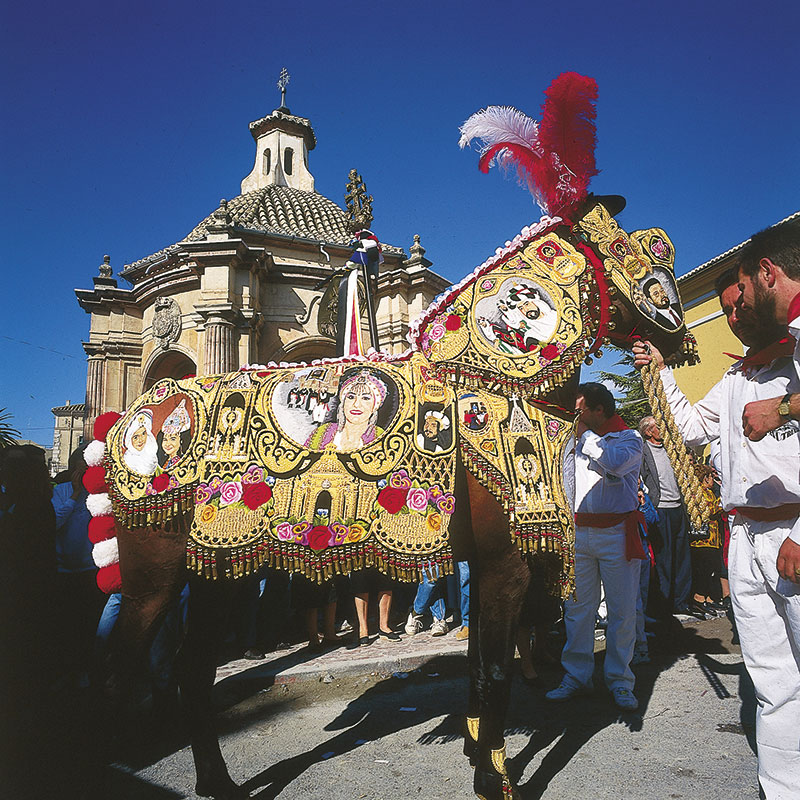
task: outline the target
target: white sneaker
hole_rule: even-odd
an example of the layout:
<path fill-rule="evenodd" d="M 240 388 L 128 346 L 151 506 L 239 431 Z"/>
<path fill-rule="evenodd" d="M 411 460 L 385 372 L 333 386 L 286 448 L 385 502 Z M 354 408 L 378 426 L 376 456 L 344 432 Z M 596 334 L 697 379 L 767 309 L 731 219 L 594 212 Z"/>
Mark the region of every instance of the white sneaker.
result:
<path fill-rule="evenodd" d="M 443 636 L 447 634 L 449 629 L 446 621 L 444 620 L 434 619 L 431 628 L 431 632 L 432 636 Z"/>
<path fill-rule="evenodd" d="M 611 691 L 614 703 L 620 710 L 627 711 L 634 711 L 638 709 L 639 705 L 638 701 L 633 692 L 622 687 L 614 687 Z"/>
<path fill-rule="evenodd" d="M 404 626 L 404 630 L 407 635 L 412 636 L 420 632 L 423 628 L 423 624 L 421 615 L 419 616 L 415 615 L 413 609 L 412 609 L 409 614 L 407 621 Z"/>
<path fill-rule="evenodd" d="M 545 697 L 548 701 L 555 702 L 564 702 L 582 694 L 590 693 L 592 690 L 592 685 L 583 686 L 565 678 L 558 687 L 545 693 Z"/>

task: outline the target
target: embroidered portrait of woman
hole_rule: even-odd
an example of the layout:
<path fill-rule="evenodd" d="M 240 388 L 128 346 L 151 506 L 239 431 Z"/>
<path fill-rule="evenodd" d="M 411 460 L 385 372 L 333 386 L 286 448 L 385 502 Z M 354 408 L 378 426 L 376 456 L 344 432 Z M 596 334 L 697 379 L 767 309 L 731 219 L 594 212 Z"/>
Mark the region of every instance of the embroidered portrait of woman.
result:
<path fill-rule="evenodd" d="M 150 475 L 154 473 L 158 465 L 158 445 L 153 434 L 153 411 L 149 408 L 142 408 L 129 424 L 124 436 L 124 448 L 123 461 L 128 468 L 134 472 L 144 475 Z"/>
<path fill-rule="evenodd" d="M 158 447 L 158 463 L 165 472 L 176 465 L 181 458 L 186 453 L 191 441 L 191 420 L 184 399 L 166 418 L 163 423 L 160 432 L 155 436 Z"/>
<path fill-rule="evenodd" d="M 387 384 L 375 373 L 367 369 L 359 369 L 342 376 L 337 394 L 336 420 L 321 423 L 307 439 L 305 446 L 314 450 L 320 450 L 332 443 L 338 452 L 351 452 L 371 443 L 384 432 L 378 425 L 379 413 L 387 397 Z"/>

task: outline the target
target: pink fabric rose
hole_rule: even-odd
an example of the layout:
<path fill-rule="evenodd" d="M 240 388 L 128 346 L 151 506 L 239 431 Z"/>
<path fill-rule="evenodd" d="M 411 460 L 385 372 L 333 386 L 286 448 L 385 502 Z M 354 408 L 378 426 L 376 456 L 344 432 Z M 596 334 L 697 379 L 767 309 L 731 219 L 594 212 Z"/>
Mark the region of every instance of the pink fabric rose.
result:
<path fill-rule="evenodd" d="M 283 541 L 292 541 L 294 537 L 291 523 L 287 522 L 282 522 L 276 526 L 275 530 L 277 538 Z"/>
<path fill-rule="evenodd" d="M 431 341 L 437 341 L 441 339 L 445 334 L 445 328 L 441 323 L 437 322 L 432 325 L 429 331 L 429 337 Z"/>
<path fill-rule="evenodd" d="M 237 481 L 230 481 L 222 484 L 220 488 L 220 506 L 226 506 L 231 504 L 240 500 L 242 496 L 242 484 Z"/>
<path fill-rule="evenodd" d="M 420 488 L 410 488 L 406 500 L 406 504 L 410 510 L 422 513 L 426 511 L 428 504 L 428 495 L 427 490 Z"/>

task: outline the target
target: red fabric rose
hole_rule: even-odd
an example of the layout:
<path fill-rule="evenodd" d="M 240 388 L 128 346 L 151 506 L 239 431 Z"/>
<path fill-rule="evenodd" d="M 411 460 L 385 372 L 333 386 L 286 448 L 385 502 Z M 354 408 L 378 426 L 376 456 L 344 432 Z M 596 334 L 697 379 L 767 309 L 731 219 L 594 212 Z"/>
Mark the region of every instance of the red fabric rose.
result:
<path fill-rule="evenodd" d="M 452 314 L 446 318 L 445 322 L 445 326 L 446 330 L 451 331 L 457 330 L 461 327 L 462 321 L 458 315 Z"/>
<path fill-rule="evenodd" d="M 111 515 L 104 515 L 102 516 L 92 517 L 88 524 L 88 530 L 87 528 L 88 537 L 92 544 L 115 537 L 115 518 Z"/>
<path fill-rule="evenodd" d="M 541 349 L 541 353 L 542 357 L 548 360 L 553 360 L 559 356 L 559 352 L 558 348 L 554 345 L 550 344 Z"/>
<path fill-rule="evenodd" d="M 105 594 L 109 594 L 121 591 L 121 577 L 119 564 L 118 562 L 99 569 L 96 578 L 97 585 Z"/>
<path fill-rule="evenodd" d="M 247 508 L 254 510 L 270 500 L 272 493 L 271 488 L 262 482 L 251 484 L 244 484 L 243 487 L 242 501 Z"/>
<path fill-rule="evenodd" d="M 388 513 L 393 514 L 397 513 L 405 504 L 408 492 L 408 488 L 403 488 L 387 486 L 378 493 L 377 501 Z"/>
<path fill-rule="evenodd" d="M 105 469 L 101 466 L 92 466 L 87 468 L 83 476 L 82 481 L 84 487 L 89 494 L 100 494 L 108 491 L 108 486 L 106 482 Z"/>
<path fill-rule="evenodd" d="M 316 551 L 320 551 L 325 549 L 329 546 L 332 530 L 327 526 L 319 525 L 312 528 L 308 535 L 308 543 L 311 548 Z"/>
<path fill-rule="evenodd" d="M 159 493 L 165 491 L 169 487 L 170 479 L 169 474 L 165 472 L 156 476 L 152 479 L 151 484 L 154 490 Z"/>
<path fill-rule="evenodd" d="M 94 438 L 101 441 L 105 441 L 108 433 L 115 423 L 121 418 L 121 414 L 114 412 L 107 412 L 97 417 L 94 423 L 93 432 Z"/>

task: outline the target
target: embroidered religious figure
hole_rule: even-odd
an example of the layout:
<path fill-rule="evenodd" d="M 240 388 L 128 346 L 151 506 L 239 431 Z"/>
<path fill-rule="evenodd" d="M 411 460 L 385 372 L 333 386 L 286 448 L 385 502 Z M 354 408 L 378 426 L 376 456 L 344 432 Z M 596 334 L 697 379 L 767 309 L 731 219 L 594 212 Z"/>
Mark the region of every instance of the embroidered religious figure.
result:
<path fill-rule="evenodd" d="M 168 471 L 177 463 L 187 450 L 191 442 L 191 420 L 186 407 L 186 399 L 183 399 L 164 421 L 159 432 L 156 436 L 156 440 L 158 447 L 158 463 L 163 471 Z"/>
<path fill-rule="evenodd" d="M 153 427 L 153 411 L 148 408 L 142 408 L 129 424 L 124 437 L 124 449 L 123 460 L 126 466 L 134 472 L 144 475 L 149 475 L 154 472 L 158 464 L 158 445 L 152 431 Z"/>

